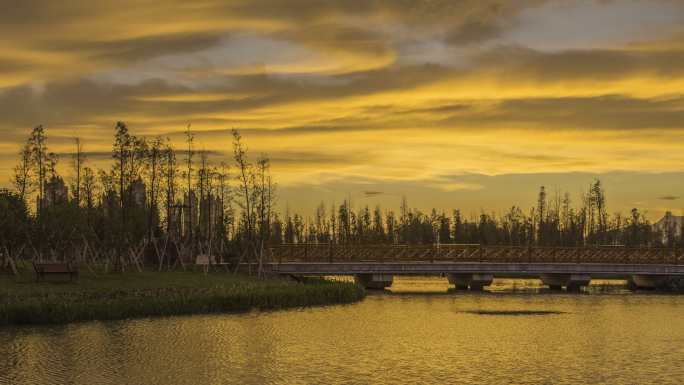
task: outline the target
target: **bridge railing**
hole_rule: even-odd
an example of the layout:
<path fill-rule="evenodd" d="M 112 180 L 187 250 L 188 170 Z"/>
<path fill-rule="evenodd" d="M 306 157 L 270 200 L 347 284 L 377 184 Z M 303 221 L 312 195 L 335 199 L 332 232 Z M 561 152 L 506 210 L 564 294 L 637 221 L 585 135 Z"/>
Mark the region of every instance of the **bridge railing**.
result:
<path fill-rule="evenodd" d="M 266 261 L 275 263 L 292 262 L 325 262 L 330 263 L 353 262 L 478 262 L 501 263 L 606 263 L 629 264 L 684 264 L 684 251 L 679 249 L 665 248 L 598 246 L 576 247 L 514 246 L 489 246 L 474 244 L 411 245 L 379 244 L 363 245 L 355 244 L 284 244 L 267 248 Z"/>

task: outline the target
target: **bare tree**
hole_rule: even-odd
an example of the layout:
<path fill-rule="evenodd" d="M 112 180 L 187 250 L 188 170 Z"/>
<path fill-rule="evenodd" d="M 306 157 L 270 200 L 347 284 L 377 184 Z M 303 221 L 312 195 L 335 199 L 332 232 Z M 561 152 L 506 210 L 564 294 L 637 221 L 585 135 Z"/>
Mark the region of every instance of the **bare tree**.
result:
<path fill-rule="evenodd" d="M 270 159 L 264 154 L 262 154 L 257 161 L 258 183 L 256 190 L 258 190 L 259 198 L 258 210 L 259 220 L 259 234 L 262 241 L 269 239 L 271 210 L 273 195 L 270 173 Z"/>
<path fill-rule="evenodd" d="M 277 196 L 276 192 L 277 186 L 273 181 L 273 177 L 269 174 L 267 177 L 267 192 L 266 197 L 267 207 L 266 218 L 268 218 L 268 222 L 267 225 L 269 229 L 268 238 L 269 240 L 272 236 L 271 227 L 271 220 L 274 216 L 274 207 L 276 203 Z"/>
<path fill-rule="evenodd" d="M 220 201 L 220 223 L 224 232 L 224 236 L 231 240 L 233 233 L 233 224 L 234 226 L 232 203 L 232 194 L 230 184 L 230 166 L 224 162 L 221 162 L 217 175 L 218 179 L 218 194 Z"/>
<path fill-rule="evenodd" d="M 537 209 L 536 213 L 538 217 L 537 220 L 538 227 L 537 228 L 538 232 L 537 237 L 538 244 L 542 244 L 546 241 L 545 236 L 545 229 L 547 211 L 546 207 L 547 205 L 545 187 L 541 185 L 538 196 Z"/>
<path fill-rule="evenodd" d="M 25 202 L 29 194 L 33 191 L 33 187 L 32 158 L 31 148 L 29 143 L 26 143 L 19 153 L 19 164 L 16 165 L 14 169 L 14 173 L 12 177 L 12 182 L 16 189 L 21 200 Z"/>
<path fill-rule="evenodd" d="M 187 166 L 185 174 L 187 182 L 187 193 L 188 227 L 187 232 L 188 238 L 192 243 L 193 235 L 193 215 L 192 182 L 193 162 L 193 158 L 195 153 L 194 148 L 194 135 L 191 131 L 191 124 L 188 124 L 186 131 L 186 141 L 187 145 L 186 158 L 186 166 Z"/>
<path fill-rule="evenodd" d="M 169 143 L 167 138 L 167 143 L 163 154 L 165 158 L 164 169 L 165 188 L 166 188 L 165 194 L 166 206 L 166 216 L 167 234 L 171 233 L 172 226 L 179 224 L 174 222 L 179 219 L 175 208 L 176 200 L 176 194 L 177 162 L 175 152 Z"/>
<path fill-rule="evenodd" d="M 34 172 L 38 189 L 38 207 L 37 209 L 39 218 L 42 215 L 47 171 L 46 172 L 48 155 L 47 148 L 47 138 L 45 134 L 45 131 L 42 125 L 37 125 L 32 131 L 28 141 L 29 146 L 31 150 L 32 165 L 35 171 Z"/>
<path fill-rule="evenodd" d="M 202 149 L 200 152 L 200 163 L 198 171 L 197 184 L 199 195 L 199 212 L 198 235 L 200 239 L 208 235 L 208 231 L 210 216 L 210 197 L 211 193 L 208 184 L 211 172 L 209 169 L 208 160 L 208 156 L 206 150 Z"/>
<path fill-rule="evenodd" d="M 120 121 L 116 123 L 115 130 L 115 140 L 113 148 L 113 157 L 117 163 L 114 166 L 115 175 L 118 176 L 119 207 L 121 211 L 121 231 L 124 231 L 126 226 L 126 189 L 128 180 L 127 179 L 127 165 L 130 159 L 132 139 L 128 131 L 128 128 L 124 122 Z"/>
<path fill-rule="evenodd" d="M 243 200 L 243 208 L 245 215 L 246 229 L 248 240 L 252 239 L 253 232 L 254 228 L 252 208 L 252 191 L 250 187 L 253 178 L 251 170 L 252 166 L 248 161 L 246 157 L 246 149 L 242 143 L 242 137 L 236 129 L 232 130 L 233 140 L 234 158 L 238 172 L 237 178 L 240 184 L 241 192 Z"/>
<path fill-rule="evenodd" d="M 160 137 L 156 137 L 149 143 L 149 147 L 147 153 L 147 165 L 149 186 L 148 201 L 148 238 L 151 242 L 155 216 L 158 212 L 158 201 L 159 203 L 158 193 L 160 166 L 162 154 L 162 140 Z"/>
<path fill-rule="evenodd" d="M 591 196 L 596 210 L 597 226 L 597 235 L 599 243 L 604 242 L 607 229 L 608 221 L 608 216 L 606 207 L 606 203 L 605 194 L 602 187 L 599 179 L 596 179 L 593 184 L 591 188 Z"/>
<path fill-rule="evenodd" d="M 81 202 L 81 178 L 83 167 L 85 160 L 85 156 L 83 152 L 83 147 L 80 138 L 76 136 L 75 141 L 75 151 L 73 155 L 73 164 L 75 177 L 75 181 L 72 187 L 72 191 L 74 196 L 75 202 L 77 207 L 79 207 Z"/>
<path fill-rule="evenodd" d="M 81 189 L 80 196 L 85 199 L 85 205 L 88 210 L 94 209 L 94 199 L 95 195 L 96 183 L 95 175 L 93 171 L 90 167 L 85 167 L 83 170 L 83 180 L 81 184 Z"/>

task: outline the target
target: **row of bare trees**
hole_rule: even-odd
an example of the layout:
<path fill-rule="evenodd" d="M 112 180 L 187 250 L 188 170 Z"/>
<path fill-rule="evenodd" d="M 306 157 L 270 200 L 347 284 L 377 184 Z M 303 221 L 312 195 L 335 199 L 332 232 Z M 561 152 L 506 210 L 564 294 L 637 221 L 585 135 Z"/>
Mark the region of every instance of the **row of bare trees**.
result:
<path fill-rule="evenodd" d="M 390 243 L 407 244 L 460 243 L 504 245 L 586 246 L 590 245 L 673 246 L 683 241 L 673 228 L 659 230 L 654 228 L 643 213 L 634 207 L 626 217 L 619 213 L 608 215 L 606 208 L 606 197 L 600 180 L 595 180 L 580 198 L 578 207 L 573 206 L 570 195 L 558 192 L 549 200 L 544 186 L 540 188 L 536 206 L 525 211 L 516 205 L 500 215 L 483 211 L 467 218 L 457 209 L 448 214 L 434 209 L 428 214 L 416 209 L 410 209 L 405 198 L 401 202 L 399 214 L 391 210 L 384 211 L 378 206 L 372 211 L 367 205 L 355 211 L 346 199 L 338 206 L 321 203 L 315 210 L 313 217 L 304 217 L 298 214 L 291 215 L 287 213 L 281 225 L 280 220 L 274 228 L 283 230 L 274 234 L 274 241 L 289 243 Z"/>
<path fill-rule="evenodd" d="M 0 203 L 7 208 L 0 216 L 0 250 L 4 265 L 19 260 L 62 260 L 79 259 L 83 262 L 101 263 L 113 269 L 140 268 L 143 264 L 157 263 L 159 268 L 185 264 L 201 255 L 211 261 L 235 259 L 255 260 L 270 236 L 275 211 L 276 187 L 271 175 L 269 157 L 262 155 L 252 163 L 239 131 L 233 131 L 233 163 L 215 162 L 208 151 L 195 149 L 194 135 L 189 124 L 186 131 L 186 144 L 182 151 L 173 147 L 168 137 L 140 137 L 132 134 L 124 121 L 115 124 L 110 168 L 94 168 L 80 138 L 75 138 L 73 154 L 65 154 L 71 162 L 60 170 L 67 170 L 68 183 L 58 171 L 59 156 L 49 150 L 46 129 L 42 126 L 34 127 L 22 148 L 12 178 L 14 191 L 0 190 Z"/>
<path fill-rule="evenodd" d="M 110 167 L 94 168 L 82 140 L 75 138 L 73 153 L 64 155 L 71 161 L 64 169 L 69 177 L 68 184 L 58 171 L 59 156 L 49 150 L 46 129 L 40 125 L 33 129 L 19 152 L 19 160 L 12 177 L 14 191 L 1 191 L 0 199 L 0 253 L 6 266 L 9 261 L 39 259 L 65 260 L 74 259 L 119 270 L 155 263 L 160 268 L 182 265 L 204 255 L 208 260 L 261 261 L 264 246 L 281 243 L 390 243 L 413 244 L 450 243 L 569 246 L 597 245 L 672 246 L 683 242 L 674 228 L 655 229 L 638 209 L 632 209 L 629 215 L 608 214 L 605 192 L 599 179 L 593 182 L 574 206 L 569 194 L 558 192 L 549 197 L 544 187 L 540 187 L 536 206 L 526 210 L 516 206 L 499 215 L 483 211 L 466 219 L 458 209 L 448 214 L 434 209 L 428 214 L 410 208 L 404 197 L 398 213 L 365 207 L 355 210 L 346 199 L 339 206 L 320 203 L 312 218 L 286 212 L 282 219 L 275 209 L 276 193 L 269 158 L 263 154 L 252 160 L 238 130 L 232 131 L 232 162 L 214 161 L 210 152 L 196 149 L 195 136 L 188 124 L 182 149 L 173 147 L 169 138 L 134 136 L 123 121 L 115 125 Z"/>

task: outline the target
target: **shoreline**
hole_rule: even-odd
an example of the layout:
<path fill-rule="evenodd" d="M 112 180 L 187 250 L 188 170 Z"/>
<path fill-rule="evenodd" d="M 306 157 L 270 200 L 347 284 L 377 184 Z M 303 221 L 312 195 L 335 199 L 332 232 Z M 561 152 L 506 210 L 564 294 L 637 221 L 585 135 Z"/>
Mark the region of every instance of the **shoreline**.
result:
<path fill-rule="evenodd" d="M 350 281 L 335 281 L 318 278 L 311 278 L 298 282 L 280 277 L 259 278 L 216 271 L 205 274 L 200 271 L 153 271 L 99 274 L 84 272 L 76 282 L 35 282 L 35 274 L 25 270 L 18 276 L 0 275 L 0 326 L 43 325 L 56 325 L 87 321 L 100 321 L 202 314 L 239 314 L 251 311 L 273 311 L 297 308 L 355 303 L 366 297 L 367 291 Z M 402 291 L 389 293 L 379 292 L 372 294 L 411 295 L 452 295 L 457 292 L 448 290 L 444 292 Z M 655 290 L 631 291 L 636 294 L 682 295 L 679 290 Z M 567 294 L 552 292 L 544 290 L 544 294 Z M 486 294 L 510 294 L 491 291 Z M 600 287 L 595 294 L 604 294 Z"/>
<path fill-rule="evenodd" d="M 34 275 L 26 272 L 17 277 L 0 275 L 0 326 L 39 325 L 65 324 L 82 321 L 93 321 L 120 320 L 137 318 L 201 314 L 242 313 L 254 310 L 275 310 L 352 303 L 362 300 L 365 296 L 365 290 L 353 283 L 322 280 L 310 280 L 300 283 L 280 278 L 261 279 L 222 272 L 205 273 L 189 271 L 173 271 L 169 272 L 133 272 L 121 274 L 98 274 L 84 273 L 76 282 L 35 282 Z"/>

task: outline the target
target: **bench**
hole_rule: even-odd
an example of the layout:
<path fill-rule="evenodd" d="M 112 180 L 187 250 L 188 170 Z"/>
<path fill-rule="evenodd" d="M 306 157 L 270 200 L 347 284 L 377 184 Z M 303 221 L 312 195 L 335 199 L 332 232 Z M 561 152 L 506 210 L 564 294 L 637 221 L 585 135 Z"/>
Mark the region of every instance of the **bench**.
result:
<path fill-rule="evenodd" d="M 200 254 L 196 256 L 195 265 L 197 266 L 201 266 L 204 272 L 207 273 L 209 270 L 210 265 L 216 265 L 216 258 L 214 255 Z"/>
<path fill-rule="evenodd" d="M 78 271 L 77 267 L 72 265 L 69 263 L 35 263 L 33 264 L 36 275 L 36 281 L 45 280 L 45 277 L 49 275 L 60 276 L 68 275 L 70 280 L 74 280 L 74 277 L 78 277 Z"/>

